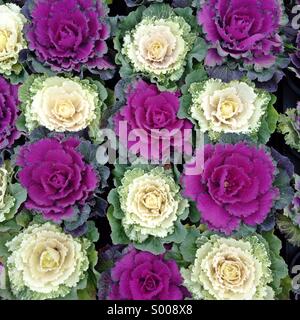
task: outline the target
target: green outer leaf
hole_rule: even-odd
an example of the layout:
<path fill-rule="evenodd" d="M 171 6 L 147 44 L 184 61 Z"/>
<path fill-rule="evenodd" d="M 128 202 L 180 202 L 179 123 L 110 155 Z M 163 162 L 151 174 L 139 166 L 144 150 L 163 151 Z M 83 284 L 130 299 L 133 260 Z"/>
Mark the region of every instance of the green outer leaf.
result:
<path fill-rule="evenodd" d="M 189 216 L 189 220 L 190 219 L 192 223 L 198 223 L 200 220 L 200 213 L 197 208 L 196 205 L 196 203 L 191 201 L 189 204 L 190 204 Z"/>
<path fill-rule="evenodd" d="M 86 286 L 84 289 L 80 289 L 77 291 L 78 299 L 81 300 L 96 300 L 97 290 L 97 285 L 94 278 L 94 274 L 90 271 L 88 271 L 87 281 Z"/>
<path fill-rule="evenodd" d="M 197 31 L 198 34 L 201 30 L 201 29 L 197 22 L 197 18 L 196 20 L 194 13 L 193 15 L 193 11 L 190 7 L 186 7 L 184 8 L 175 8 L 174 11 L 177 15 L 183 17 L 187 23 L 191 26 L 193 30 Z"/>
<path fill-rule="evenodd" d="M 192 97 L 189 95 L 183 95 L 180 99 L 180 106 L 179 110 L 177 114 L 177 117 L 180 119 L 187 119 L 192 120 L 193 124 L 196 125 L 196 123 L 194 119 L 193 121 L 190 115 L 190 108 L 192 101 Z"/>
<path fill-rule="evenodd" d="M 181 267 L 186 268 L 188 267 L 190 263 L 184 260 L 182 254 L 180 250 L 180 246 L 177 244 L 173 244 L 172 247 L 171 251 L 167 251 L 164 256 L 166 260 L 175 260 L 175 262 Z"/>
<path fill-rule="evenodd" d="M 9 256 L 9 252 L 8 249 L 5 244 L 9 241 L 20 231 L 21 227 L 19 227 L 19 230 L 16 230 L 12 231 L 12 229 L 9 225 L 9 228 L 8 225 L 11 221 L 7 222 L 9 223 L 1 224 L 0 229 L 0 257 L 2 258 L 6 258 Z M 9 231 L 2 231 L 4 226 L 7 226 Z"/>
<path fill-rule="evenodd" d="M 26 120 L 24 114 L 21 113 L 19 117 L 17 118 L 16 125 L 17 129 L 22 132 L 26 132 L 27 131 L 26 124 Z"/>
<path fill-rule="evenodd" d="M 15 202 L 13 207 L 11 209 L 9 215 L 6 216 L 7 219 L 12 219 L 17 212 L 20 207 L 25 201 L 27 198 L 27 192 L 20 184 L 16 183 L 17 184 L 11 184 L 9 188 L 10 192 L 11 195 L 15 198 Z"/>
<path fill-rule="evenodd" d="M 107 198 L 109 203 L 113 206 L 114 211 L 113 214 L 116 219 L 121 219 L 124 217 L 124 213 L 121 208 L 120 206 L 119 195 L 117 189 L 112 189 L 109 193 Z"/>
<path fill-rule="evenodd" d="M 197 37 L 197 38 L 193 46 L 192 50 L 188 53 L 187 58 L 188 63 L 187 64 L 187 73 L 189 73 L 193 71 L 194 60 L 196 60 L 198 62 L 202 62 L 204 59 L 207 53 L 207 45 L 204 39 Z"/>
<path fill-rule="evenodd" d="M 198 248 L 196 243 L 196 239 L 200 237 L 200 231 L 194 227 L 188 227 L 187 232 L 187 234 L 184 241 L 183 242 L 179 247 L 179 249 L 182 255 L 184 261 L 189 262 L 193 262 Z"/>
<path fill-rule="evenodd" d="M 35 72 L 36 73 L 42 74 L 50 76 L 54 76 L 57 74 L 48 67 L 44 66 L 41 62 L 38 61 L 33 57 L 32 56 L 30 60 L 31 64 L 31 65 Z"/>
<path fill-rule="evenodd" d="M 282 292 L 277 296 L 278 300 L 290 300 L 290 292 L 292 288 L 292 279 L 288 276 L 287 276 L 281 280 L 281 284 Z"/>
<path fill-rule="evenodd" d="M 122 225 L 119 220 L 114 217 L 113 213 L 114 211 L 113 206 L 110 206 L 107 213 L 107 217 L 109 221 L 111 229 L 111 237 L 113 244 L 128 244 L 131 242 L 130 241 L 125 233 L 123 228 Z"/>
<path fill-rule="evenodd" d="M 86 234 L 85 233 L 85 237 L 91 241 L 93 243 L 98 241 L 100 237 L 99 231 L 98 230 L 96 226 L 94 221 L 88 221 L 87 224 L 88 230 Z"/>
<path fill-rule="evenodd" d="M 258 140 L 260 143 L 265 144 L 268 142 L 271 136 L 275 131 L 277 126 L 278 118 L 279 120 L 279 115 L 275 108 L 274 109 L 274 105 L 276 101 L 276 97 L 273 95 L 271 95 L 271 99 L 268 105 L 266 114 L 265 114 L 263 118 L 262 117 L 261 125 L 257 134 Z"/>
<path fill-rule="evenodd" d="M 287 172 L 287 171 L 277 166 L 278 172 L 274 181 L 273 185 L 278 188 L 280 192 L 280 196 L 278 200 L 276 200 L 275 205 L 275 209 L 279 210 L 283 209 L 288 206 L 291 202 L 293 198 L 294 194 L 294 189 L 290 186 L 291 178 Z"/>
<path fill-rule="evenodd" d="M 13 72 L 9 75 L 4 75 L 4 77 L 8 79 L 11 84 L 19 84 L 24 83 L 29 76 L 28 72 L 23 68 L 22 67 L 20 64 L 17 64 L 13 67 L 17 67 L 17 69 L 20 69 L 16 72 Z"/>
<path fill-rule="evenodd" d="M 262 233 L 262 237 L 267 241 L 269 249 L 269 253 L 271 260 L 271 268 L 273 276 L 273 281 L 271 285 L 275 292 L 276 296 L 277 296 L 282 293 L 281 283 L 282 279 L 286 278 L 288 275 L 288 269 L 286 264 L 284 260 L 280 255 L 281 247 L 282 249 L 282 244 L 279 238 L 276 237 L 272 231 L 268 232 L 266 232 Z"/>
<path fill-rule="evenodd" d="M 279 116 L 278 131 L 284 135 L 284 137 L 286 144 L 293 148 L 299 152 L 300 152 L 300 133 L 295 126 L 296 109 L 287 109 L 286 113 Z"/>
<path fill-rule="evenodd" d="M 162 242 L 157 238 L 153 237 L 148 237 L 148 239 L 142 243 L 135 243 L 134 246 L 139 250 L 143 251 L 147 251 L 151 252 L 155 254 L 161 254 L 165 252 L 165 249 Z"/>
<path fill-rule="evenodd" d="M 116 163 L 112 172 L 115 179 L 115 186 L 117 187 L 121 185 L 121 181 L 126 171 L 129 166 L 125 165 L 121 165 L 117 163 Z"/>
<path fill-rule="evenodd" d="M 27 211 L 23 211 L 18 214 L 17 213 L 16 219 L 16 223 L 21 226 L 21 227 L 26 228 L 32 220 L 33 218 L 31 212 Z"/>
<path fill-rule="evenodd" d="M 35 80 L 38 76 L 39 75 L 31 75 L 19 88 L 18 92 L 20 101 L 23 103 L 25 103 L 31 99 L 30 94 L 30 89 Z M 21 110 L 25 108 L 25 107 L 22 103 L 21 106 Z"/>
<path fill-rule="evenodd" d="M 288 242 L 297 247 L 300 247 L 300 230 L 299 226 L 294 225 L 292 221 L 289 217 L 281 214 L 277 216 L 277 220 L 276 220 L 279 230 L 283 233 L 286 238 Z"/>
<path fill-rule="evenodd" d="M 174 225 L 174 233 L 162 239 L 163 243 L 170 243 L 172 242 L 179 243 L 183 242 L 187 234 L 187 231 L 180 221 L 176 221 L 176 222 Z"/>
<path fill-rule="evenodd" d="M 201 64 L 196 64 L 191 72 L 187 74 L 185 79 L 185 83 L 182 87 L 182 91 L 185 95 L 189 94 L 189 91 L 188 91 L 192 83 L 200 82 L 204 81 L 208 79 L 208 77 L 203 65 Z"/>
<path fill-rule="evenodd" d="M 175 15 L 173 9 L 167 4 L 161 4 L 155 3 L 157 4 L 153 4 L 143 11 L 143 18 L 149 17 L 150 18 L 154 17 L 158 19 L 167 19 Z"/>

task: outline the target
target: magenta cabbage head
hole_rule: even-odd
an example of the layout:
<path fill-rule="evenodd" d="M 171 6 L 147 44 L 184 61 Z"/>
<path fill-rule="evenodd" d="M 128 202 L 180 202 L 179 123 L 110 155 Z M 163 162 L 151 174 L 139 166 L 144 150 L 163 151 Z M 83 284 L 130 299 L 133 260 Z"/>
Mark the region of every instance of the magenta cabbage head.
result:
<path fill-rule="evenodd" d="M 74 211 L 74 206 L 84 205 L 98 185 L 98 178 L 93 167 L 85 163 L 82 155 L 76 149 L 79 145 L 80 141 L 75 138 L 69 138 L 63 141 L 55 138 L 45 138 L 35 142 L 21 147 L 17 157 L 17 165 L 21 167 L 18 177 L 22 186 L 27 190 L 28 196 L 25 206 L 30 210 L 40 211 L 47 220 L 60 221 L 73 215 Z"/>
<path fill-rule="evenodd" d="M 283 46 L 279 31 L 282 15 L 282 10 L 280 1 L 276 0 L 205 0 L 198 14 L 198 21 L 206 35 L 206 39 L 210 45 L 206 60 L 206 65 L 211 66 L 219 65 L 226 61 L 226 57 L 230 57 L 241 60 L 246 64 L 254 65 L 265 68 L 272 66 L 275 63 L 277 55 L 283 51 Z"/>
<path fill-rule="evenodd" d="M 182 278 L 177 264 L 172 260 L 166 260 L 163 255 L 157 255 L 147 252 L 142 252 L 132 249 L 123 256 L 115 265 L 111 271 L 111 277 L 113 282 L 109 296 L 109 300 L 183 300 L 188 294 L 186 288 L 182 286 L 183 279 Z"/>
<path fill-rule="evenodd" d="M 194 201 L 201 215 L 202 222 L 208 225 L 210 229 L 230 234 L 239 227 L 240 223 L 255 227 L 255 226 L 264 222 L 272 208 L 274 200 L 278 198 L 279 194 L 279 190 L 273 187 L 274 175 L 276 169 L 269 154 L 262 148 L 258 148 L 242 143 L 234 145 L 228 144 L 206 145 L 204 150 L 198 150 L 197 155 L 200 156 L 204 151 L 204 168 L 201 174 L 195 175 L 187 174 L 186 168 L 181 180 L 184 187 L 184 195 Z M 186 166 L 195 166 L 191 163 Z"/>
<path fill-rule="evenodd" d="M 105 6 L 101 0 L 37 0 L 33 2 L 30 12 L 30 22 L 26 28 L 26 35 L 29 45 L 29 49 L 34 51 L 40 61 L 45 63 L 50 66 L 53 71 L 81 71 L 83 66 L 89 69 L 96 69 L 101 70 L 111 68 L 110 64 L 105 56 L 108 50 L 106 42 L 110 35 L 110 27 L 106 20 L 107 11 Z"/>
<path fill-rule="evenodd" d="M 19 103 L 18 96 L 18 86 L 10 84 L 9 82 L 2 77 L 0 77 L 0 150 L 7 147 L 11 147 L 15 140 L 20 137 L 20 132 L 16 128 L 16 123 L 19 109 L 18 108 Z"/>
<path fill-rule="evenodd" d="M 175 92 L 164 91 L 160 91 L 156 85 L 147 83 L 142 80 L 138 80 L 129 91 L 127 95 L 127 102 L 115 116 L 114 121 L 116 131 L 121 140 L 130 150 L 139 139 L 140 149 L 139 154 L 147 159 L 164 159 L 167 155 L 169 146 L 176 150 L 181 150 L 183 144 L 187 153 L 190 147 L 188 129 L 192 129 L 192 123 L 185 119 L 179 119 L 177 115 L 180 105 L 179 94 Z M 121 127 L 121 122 L 125 122 L 125 127 Z"/>

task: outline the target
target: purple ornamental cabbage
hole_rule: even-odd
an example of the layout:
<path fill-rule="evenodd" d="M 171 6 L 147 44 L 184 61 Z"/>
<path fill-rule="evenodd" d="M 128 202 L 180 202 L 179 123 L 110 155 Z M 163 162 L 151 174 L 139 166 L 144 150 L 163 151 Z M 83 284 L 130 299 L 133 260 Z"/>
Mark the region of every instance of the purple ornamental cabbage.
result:
<path fill-rule="evenodd" d="M 20 137 L 20 132 L 16 128 L 16 122 L 18 115 L 18 107 L 19 103 L 18 96 L 18 86 L 10 84 L 9 82 L 2 77 L 0 77 L 0 150 L 7 147 L 11 147 L 15 140 Z"/>
<path fill-rule="evenodd" d="M 147 83 L 142 80 L 138 80 L 128 93 L 127 98 L 127 102 L 115 116 L 114 121 L 116 132 L 123 144 L 127 145 L 128 149 L 132 151 L 135 144 L 138 140 L 140 147 L 139 154 L 147 159 L 161 159 L 166 160 L 168 157 L 169 146 L 176 150 L 182 150 L 183 145 L 185 153 L 191 152 L 191 146 L 189 141 L 190 137 L 189 130 L 192 129 L 192 123 L 185 119 L 179 119 L 177 115 L 180 105 L 179 94 L 167 91 L 160 91 L 156 85 Z M 120 126 L 121 121 L 127 121 L 127 130 L 123 130 Z M 137 129 L 143 130 L 143 134 L 140 133 Z"/>
<path fill-rule="evenodd" d="M 147 252 L 142 252 L 132 249 L 116 263 L 111 272 L 112 283 L 113 282 L 109 296 L 109 300 L 182 300 L 189 294 L 186 288 L 182 286 L 183 280 L 177 265 L 174 260 L 165 260 L 163 255 L 157 255 Z"/>
<path fill-rule="evenodd" d="M 63 141 L 55 138 L 45 138 L 34 143 L 25 145 L 21 148 L 17 157 L 17 164 L 22 168 L 19 172 L 19 179 L 22 186 L 27 190 L 28 196 L 25 206 L 30 210 L 35 210 L 42 213 L 45 218 L 54 221 L 60 221 L 73 215 L 75 205 L 83 206 L 93 193 L 98 185 L 98 178 L 95 171 L 91 165 L 85 163 L 82 155 L 76 149 L 79 145 L 80 141 L 76 138 L 69 138 Z"/>
<path fill-rule="evenodd" d="M 206 145 L 204 151 L 204 168 L 203 172 L 196 175 L 187 174 L 187 166 L 182 177 L 182 183 L 184 187 L 183 195 L 195 201 L 197 208 L 201 214 L 202 222 L 208 225 L 210 229 L 219 231 L 230 234 L 239 227 L 241 222 L 250 226 L 255 226 L 264 222 L 271 210 L 274 202 L 279 196 L 279 190 L 273 186 L 274 177 L 276 169 L 269 154 L 262 148 L 258 149 L 244 143 L 240 143 L 235 145 L 228 144 Z M 203 150 L 198 150 L 197 155 L 201 157 Z M 193 163 L 185 165 L 193 167 Z"/>
<path fill-rule="evenodd" d="M 205 63 L 209 66 L 213 66 L 222 64 L 226 61 L 226 57 L 230 57 L 241 60 L 246 64 L 254 65 L 258 67 L 268 68 L 274 64 L 277 56 L 283 51 L 283 46 L 282 41 L 279 35 L 279 30 L 282 14 L 281 2 L 277 0 L 267 0 L 263 1 L 257 0 L 205 0 L 198 14 L 198 22 L 203 28 L 206 35 L 206 39 L 210 45 Z"/>
<path fill-rule="evenodd" d="M 53 71 L 80 71 L 83 65 L 90 69 L 96 69 L 101 70 L 108 69 L 112 67 L 105 56 L 108 50 L 106 42 L 110 35 L 110 28 L 106 20 L 107 11 L 105 6 L 101 0 L 36 0 L 30 13 L 30 22 L 26 28 L 26 37 L 29 44 L 29 48 L 35 52 L 39 60 L 49 65 Z"/>

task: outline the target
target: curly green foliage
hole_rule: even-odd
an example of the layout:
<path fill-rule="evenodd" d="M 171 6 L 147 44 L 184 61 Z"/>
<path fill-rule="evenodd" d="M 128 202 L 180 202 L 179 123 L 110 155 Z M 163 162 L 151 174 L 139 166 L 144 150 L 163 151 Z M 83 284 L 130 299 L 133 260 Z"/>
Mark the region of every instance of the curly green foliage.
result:
<path fill-rule="evenodd" d="M 27 194 L 26 190 L 22 188 L 20 184 L 12 182 L 14 172 L 10 165 L 10 164 L 7 160 L 0 169 L 0 225 L 3 225 L 7 221 L 12 219 L 18 211 L 21 205 L 27 198 Z"/>
<path fill-rule="evenodd" d="M 286 144 L 300 152 L 300 108 L 299 105 L 297 109 L 287 109 L 285 114 L 281 114 L 279 118 L 278 131 L 282 133 L 284 136 L 286 143 Z"/>
<path fill-rule="evenodd" d="M 291 218 L 285 215 L 278 215 L 276 220 L 277 226 L 279 229 L 285 236 L 290 243 L 295 246 L 300 247 L 300 227 L 296 225 L 292 222 Z"/>
<path fill-rule="evenodd" d="M 268 249 L 269 256 L 271 260 L 271 267 L 273 279 L 271 283 L 271 287 L 273 288 L 276 297 L 282 294 L 283 289 L 282 282 L 287 278 L 288 274 L 288 268 L 284 260 L 280 254 L 282 248 L 282 244 L 279 238 L 274 235 L 273 231 L 269 231 L 271 232 L 266 232 L 262 233 L 262 238 L 265 239 L 266 248 Z M 289 291 L 286 287 L 285 285 L 285 291 Z"/>
<path fill-rule="evenodd" d="M 109 192 L 108 200 L 111 205 L 107 214 L 112 230 L 111 236 L 114 244 L 127 244 L 132 243 L 137 249 L 149 251 L 158 254 L 165 251 L 164 244 L 174 242 L 178 243 L 182 242 L 186 235 L 186 231 L 181 222 L 188 217 L 188 202 L 180 194 L 180 189 L 174 178 L 174 174 L 172 170 L 161 167 L 155 167 L 148 165 L 135 165 L 128 167 L 120 165 L 116 165 L 114 172 L 115 182 L 116 188 Z M 149 196 L 148 200 L 152 201 L 154 195 L 155 202 L 158 198 L 162 203 L 160 203 L 160 208 L 164 208 L 161 221 L 157 222 L 157 215 L 153 218 L 148 218 L 139 212 L 137 216 L 134 207 L 128 208 L 131 204 L 132 194 L 137 195 L 138 201 Z M 142 196 L 137 193 L 144 192 Z M 155 199 L 157 193 L 159 197 Z M 149 214 L 148 208 L 146 216 Z M 148 187 L 148 184 L 150 189 L 144 189 Z M 164 188 L 158 189 L 162 186 Z"/>
<path fill-rule="evenodd" d="M 294 175 L 295 180 L 294 187 L 293 192 L 294 190 L 293 198 L 289 205 L 285 207 L 283 215 L 278 215 L 277 220 L 277 225 L 281 232 L 285 235 L 287 239 L 292 245 L 296 246 L 300 246 L 300 176 Z"/>
<path fill-rule="evenodd" d="M 195 62 L 202 62 L 206 53 L 206 44 L 204 40 L 196 36 L 200 29 L 192 12 L 192 8 L 182 8 L 172 9 L 168 4 L 154 4 L 149 7 L 141 6 L 135 11 L 130 13 L 128 16 L 121 19 L 114 41 L 115 48 L 118 52 L 116 56 L 116 63 L 121 65 L 120 73 L 123 78 L 133 77 L 137 74 L 142 74 L 151 80 L 151 82 L 157 83 L 162 90 L 165 89 L 176 90 L 178 87 L 178 81 L 182 79 L 185 75 L 193 70 Z M 164 69 L 163 72 L 156 71 L 140 63 L 134 59 L 135 52 L 139 49 L 136 45 L 136 31 L 143 28 L 146 30 L 151 26 L 159 26 L 161 25 L 166 26 L 172 31 L 174 36 L 178 38 L 180 46 L 180 54 L 169 68 Z"/>

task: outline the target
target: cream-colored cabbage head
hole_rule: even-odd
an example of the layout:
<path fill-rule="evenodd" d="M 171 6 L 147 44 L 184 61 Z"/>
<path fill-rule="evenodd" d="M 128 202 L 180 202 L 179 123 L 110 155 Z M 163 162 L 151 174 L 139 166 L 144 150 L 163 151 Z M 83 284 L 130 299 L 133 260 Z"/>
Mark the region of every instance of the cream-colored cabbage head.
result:
<path fill-rule="evenodd" d="M 41 125 L 52 131 L 61 132 L 67 131 L 72 132 L 76 132 L 85 129 L 96 117 L 95 113 L 97 93 L 85 87 L 78 82 L 67 78 L 54 76 L 46 79 L 43 83 L 42 87 L 32 98 L 30 109 L 30 118 L 35 120 Z"/>
<path fill-rule="evenodd" d="M 187 201 L 182 198 L 180 194 L 180 189 L 171 176 L 164 174 L 164 168 L 158 167 L 147 173 L 139 169 L 127 171 L 122 182 L 123 184 L 119 189 L 121 207 L 124 213 L 124 217 L 122 220 L 122 224 L 127 235 L 131 240 L 141 242 L 151 236 L 163 238 L 170 234 L 174 231 L 174 224 L 188 205 Z"/>
<path fill-rule="evenodd" d="M 254 87 L 243 81 L 233 81 L 229 83 L 224 83 L 218 79 L 211 79 L 202 84 L 196 83 L 191 85 L 190 92 L 192 96 L 191 115 L 198 123 L 201 131 L 232 133 L 249 133 L 254 131 L 259 128 L 261 118 L 268 106 L 269 98 L 267 94 L 257 93 Z"/>
<path fill-rule="evenodd" d="M 24 25 L 26 21 L 25 17 L 20 13 L 21 9 L 15 4 L 10 3 L 5 5 L 0 5 L 0 73 L 10 75 L 18 61 L 19 52 L 26 47 L 26 44 L 22 33 Z"/>
<path fill-rule="evenodd" d="M 70 292 L 84 276 L 89 264 L 86 250 L 87 244 L 78 239 L 73 238 L 71 235 L 64 234 L 59 227 L 50 223 L 46 223 L 42 225 L 35 224 L 29 227 L 11 241 L 6 244 L 11 254 L 7 261 L 8 273 L 12 289 L 15 295 L 22 299 L 44 299 L 64 296 Z"/>
<path fill-rule="evenodd" d="M 272 279 L 271 272 L 269 268 L 271 264 L 268 254 L 263 244 L 258 241 L 256 237 L 253 237 L 250 242 L 242 240 L 236 240 L 232 238 L 222 238 L 215 235 L 211 240 L 202 245 L 197 251 L 193 265 L 187 270 L 182 270 L 187 288 L 192 292 L 196 299 L 235 300 L 274 299 L 274 291 L 267 285 Z"/>
<path fill-rule="evenodd" d="M 123 53 L 129 58 L 136 71 L 147 72 L 158 76 L 162 74 L 166 74 L 174 72 L 182 68 L 186 55 L 189 50 L 189 44 L 184 41 L 184 32 L 190 32 L 191 30 L 190 26 L 180 16 L 172 19 L 174 20 L 168 19 L 144 20 L 130 33 L 125 36 L 124 41 Z"/>

